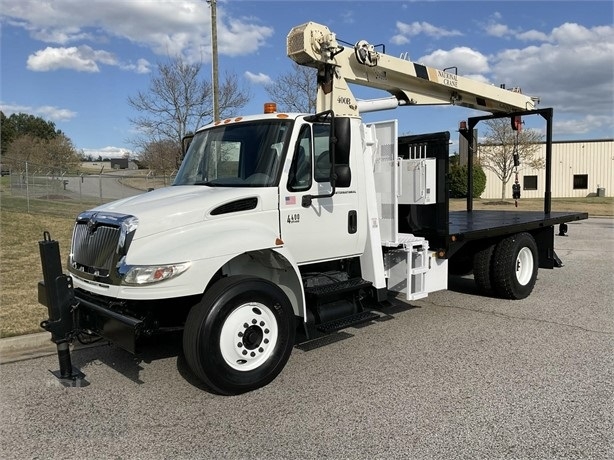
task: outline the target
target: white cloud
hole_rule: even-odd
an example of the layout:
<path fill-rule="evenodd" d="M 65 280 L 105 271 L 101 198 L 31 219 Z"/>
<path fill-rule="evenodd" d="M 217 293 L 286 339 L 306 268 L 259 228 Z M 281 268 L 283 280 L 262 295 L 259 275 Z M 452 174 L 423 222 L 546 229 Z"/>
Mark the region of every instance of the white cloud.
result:
<path fill-rule="evenodd" d="M 352 11 L 346 11 L 341 14 L 342 20 L 343 23 L 348 24 L 353 24 L 355 21 L 354 16 L 354 12 Z"/>
<path fill-rule="evenodd" d="M 517 34 L 516 38 L 517 38 L 523 41 L 534 41 L 545 42 L 549 40 L 548 35 L 540 31 L 532 30 Z"/>
<path fill-rule="evenodd" d="M 495 81 L 505 83 L 509 86 L 521 86 L 525 93 L 540 97 L 542 107 L 553 107 L 559 111 L 608 116 L 613 125 L 612 108 L 614 104 L 614 91 L 612 83 L 614 79 L 614 26 L 604 26 L 589 28 L 576 24 L 564 24 L 547 34 L 548 41 L 535 46 L 505 50 L 492 57 L 492 68 Z"/>
<path fill-rule="evenodd" d="M 390 41 L 394 44 L 397 45 L 404 45 L 410 42 L 410 40 L 406 37 L 400 34 L 397 34 L 392 37 Z"/>
<path fill-rule="evenodd" d="M 524 93 L 541 98 L 539 107 L 553 107 L 555 111 L 555 126 L 558 134 L 580 135 L 589 132 L 599 132 L 611 137 L 614 115 L 614 26 L 601 26 L 590 28 L 577 24 L 566 23 L 547 32 L 532 30 L 525 32 L 516 32 L 504 26 L 498 32 L 510 39 L 514 33 L 517 40 L 532 40 L 534 45 L 516 48 L 509 48 L 488 56 L 470 48 L 460 47 L 449 50 L 440 49 L 422 57 L 417 61 L 436 68 L 458 66 L 458 74 L 498 85 L 503 83 L 508 87 L 521 87 Z"/>
<path fill-rule="evenodd" d="M 95 159 L 99 157 L 106 158 L 122 158 L 129 157 L 133 156 L 133 151 L 128 149 L 119 147 L 108 146 L 100 149 L 88 149 L 86 148 L 82 149 L 83 153 L 86 157 L 89 156 Z"/>
<path fill-rule="evenodd" d="M 40 72 L 52 71 L 62 69 L 68 69 L 80 72 L 98 73 L 100 69 L 98 64 L 102 64 L 119 67 L 119 68 L 141 74 L 150 72 L 151 65 L 146 59 L 139 59 L 136 64 L 119 62 L 117 58 L 110 52 L 103 50 L 95 50 L 86 45 L 75 47 L 61 48 L 48 47 L 43 50 L 40 50 L 29 56 L 27 60 L 27 68 L 30 70 Z"/>
<path fill-rule="evenodd" d="M 78 27 L 69 27 L 58 29 L 46 29 L 48 28 L 38 29 L 29 26 L 25 28 L 30 30 L 33 38 L 48 43 L 54 43 L 64 45 L 73 42 L 85 40 L 92 40 L 93 38 L 91 34 L 81 32 Z"/>
<path fill-rule="evenodd" d="M 120 66 L 122 69 L 132 71 L 138 74 L 145 74 L 151 72 L 151 63 L 145 59 L 138 59 L 136 64 L 123 64 Z"/>
<path fill-rule="evenodd" d="M 420 58 L 418 62 L 434 68 L 442 69 L 450 67 L 457 67 L 459 75 L 476 77 L 478 75 L 482 75 L 490 71 L 489 64 L 486 56 L 479 52 L 467 47 L 457 47 L 448 51 L 440 49 Z M 484 79 L 484 77 L 479 77 L 479 79 Z"/>
<path fill-rule="evenodd" d="M 498 23 L 491 23 L 486 26 L 486 33 L 491 36 L 500 37 L 508 36 L 514 32 L 506 25 Z"/>
<path fill-rule="evenodd" d="M 75 117 L 77 113 L 68 109 L 62 109 L 57 107 L 51 106 L 41 106 L 35 108 L 34 112 L 42 117 L 42 118 L 54 121 L 66 121 L 71 119 Z"/>
<path fill-rule="evenodd" d="M 599 130 L 603 128 L 608 129 L 609 127 L 611 134 L 612 116 L 597 116 L 588 114 L 590 115 L 581 116 L 573 119 L 559 120 L 555 117 L 554 126 L 554 130 L 559 134 L 575 135 L 584 134 L 595 130 Z"/>
<path fill-rule="evenodd" d="M 110 53 L 100 50 L 94 50 L 88 46 L 78 46 L 80 47 L 58 48 L 48 47 L 29 56 L 27 62 L 27 68 L 34 71 L 49 71 L 61 69 L 70 69 L 83 72 L 99 72 L 98 62 L 111 65 L 118 65 L 115 57 Z"/>
<path fill-rule="evenodd" d="M 243 20 L 235 19 L 230 19 L 227 25 L 218 23 L 218 50 L 220 54 L 225 54 L 231 56 L 247 55 L 257 51 L 273 33 L 273 29 L 268 27 L 245 23 Z"/>
<path fill-rule="evenodd" d="M 15 113 L 25 113 L 37 116 L 39 116 L 44 119 L 56 122 L 63 121 L 67 121 L 75 117 L 77 113 L 68 109 L 65 109 L 52 106 L 41 106 L 35 107 L 12 104 L 0 103 L 0 109 L 4 114 L 8 116 Z"/>
<path fill-rule="evenodd" d="M 397 35 L 413 37 L 422 34 L 437 38 L 449 36 L 458 36 L 463 34 L 460 31 L 454 30 L 449 30 L 438 27 L 426 22 L 413 22 L 409 24 L 398 21 L 396 23 Z"/>
<path fill-rule="evenodd" d="M 272 79 L 268 75 L 261 73 L 255 74 L 249 71 L 245 71 L 245 77 L 251 82 L 257 84 L 263 85 L 267 85 L 272 83 Z"/>
<path fill-rule="evenodd" d="M 190 62 L 207 61 L 210 56 L 210 7 L 205 1 L 173 1 L 141 0 L 137 1 L 107 0 L 94 4 L 80 0 L 56 0 L 42 3 L 37 0 L 4 0 L 2 15 L 10 24 L 27 29 L 33 38 L 57 45 L 63 45 L 91 40 L 98 42 L 107 41 L 112 38 L 118 38 L 144 45 L 160 56 L 174 56 L 181 55 Z M 219 53 L 234 56 L 254 53 L 273 35 L 273 28 L 258 24 L 254 19 L 236 18 L 227 18 L 224 13 L 223 3 L 218 3 L 217 13 L 218 45 Z M 96 71 L 95 63 L 82 61 L 83 71 Z"/>

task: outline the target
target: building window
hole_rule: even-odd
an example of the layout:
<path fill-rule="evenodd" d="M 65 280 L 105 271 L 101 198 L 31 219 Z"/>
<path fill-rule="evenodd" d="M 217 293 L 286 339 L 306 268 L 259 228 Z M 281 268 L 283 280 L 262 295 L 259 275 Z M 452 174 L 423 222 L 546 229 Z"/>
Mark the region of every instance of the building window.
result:
<path fill-rule="evenodd" d="M 573 178 L 573 189 L 588 189 L 588 175 L 586 174 L 580 174 L 578 175 L 574 175 Z"/>
<path fill-rule="evenodd" d="M 523 189 L 526 190 L 536 190 L 538 189 L 537 182 L 537 177 L 536 175 L 533 175 L 529 176 L 524 176 L 523 179 Z"/>

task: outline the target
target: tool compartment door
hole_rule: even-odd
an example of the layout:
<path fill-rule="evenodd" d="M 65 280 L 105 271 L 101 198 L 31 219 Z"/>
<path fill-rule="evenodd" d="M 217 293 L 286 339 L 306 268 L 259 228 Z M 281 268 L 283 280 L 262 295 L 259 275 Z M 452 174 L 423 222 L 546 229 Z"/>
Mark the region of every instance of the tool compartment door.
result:
<path fill-rule="evenodd" d="M 397 119 L 370 124 L 375 128 L 377 141 L 374 157 L 374 177 L 379 216 L 379 224 L 382 246 L 398 246 L 398 204 L 399 172 L 397 138 Z"/>

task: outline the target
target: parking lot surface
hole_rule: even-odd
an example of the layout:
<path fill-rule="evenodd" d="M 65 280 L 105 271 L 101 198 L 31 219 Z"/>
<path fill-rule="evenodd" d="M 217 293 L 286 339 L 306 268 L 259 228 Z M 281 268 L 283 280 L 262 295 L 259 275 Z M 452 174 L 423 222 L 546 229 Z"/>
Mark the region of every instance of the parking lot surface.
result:
<path fill-rule="evenodd" d="M 0 454 L 2 458 L 119 458 L 134 459 L 190 458 L 300 459 L 319 458 L 498 459 L 614 458 L 614 219 L 593 219 L 569 224 L 569 237 L 556 236 L 555 245 L 565 267 L 540 271 L 534 293 L 520 302 L 477 296 L 470 277 L 455 279 L 449 289 L 412 303 L 398 302 L 382 320 L 357 328 L 349 328 L 331 336 L 329 345 L 294 350 L 283 373 L 267 387 L 241 396 L 223 397 L 204 391 L 194 380 L 183 361 L 179 340 L 168 339 L 137 358 L 115 347 L 101 346 L 73 352 L 73 363 L 87 374 L 88 387 L 64 389 L 49 371 L 59 368 L 55 355 L 1 365 Z"/>

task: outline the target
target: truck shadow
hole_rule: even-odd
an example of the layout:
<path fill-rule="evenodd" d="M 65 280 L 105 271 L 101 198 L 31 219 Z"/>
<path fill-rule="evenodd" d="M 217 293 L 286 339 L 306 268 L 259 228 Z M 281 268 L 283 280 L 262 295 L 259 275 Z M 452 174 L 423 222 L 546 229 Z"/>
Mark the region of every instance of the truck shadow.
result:
<path fill-rule="evenodd" d="M 72 361 L 74 366 L 80 368 L 95 365 L 106 365 L 138 385 L 146 383 L 139 377 L 144 368 L 141 364 L 149 364 L 158 360 L 182 356 L 182 349 L 181 334 L 169 334 L 143 340 L 141 348 L 143 351 L 135 355 L 107 342 L 100 342 L 99 344 L 83 347 L 76 346 L 72 354 Z"/>
<path fill-rule="evenodd" d="M 104 365 L 112 369 L 136 384 L 141 385 L 147 383 L 141 379 L 141 374 L 144 369 L 144 365 L 163 359 L 176 358 L 176 368 L 181 377 L 194 387 L 212 394 L 218 394 L 215 390 L 211 389 L 192 372 L 183 354 L 182 339 L 182 332 L 178 332 L 141 339 L 139 343 L 139 352 L 134 355 L 123 349 L 108 342 L 99 342 L 95 344 L 83 346 L 77 344 L 72 353 L 72 361 L 73 365 L 88 374 L 87 368 L 93 366 Z M 320 335 L 309 340 L 298 330 L 294 348 L 304 352 L 311 351 L 326 345 L 353 337 L 346 329 Z M 398 299 L 390 298 L 386 305 L 379 308 L 372 309 L 382 316 L 374 320 L 360 324 L 353 325 L 352 328 L 362 328 L 380 322 L 393 320 L 396 315 L 419 307 Z"/>
<path fill-rule="evenodd" d="M 454 275 L 448 277 L 448 290 L 460 293 L 475 295 L 481 295 L 476 286 L 473 278 L 471 275 L 459 276 L 452 276 Z"/>

